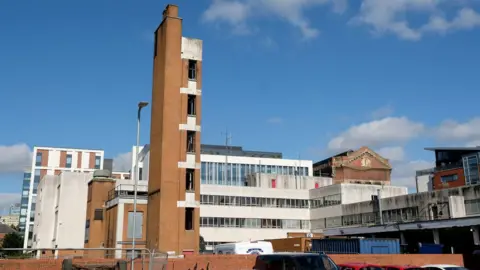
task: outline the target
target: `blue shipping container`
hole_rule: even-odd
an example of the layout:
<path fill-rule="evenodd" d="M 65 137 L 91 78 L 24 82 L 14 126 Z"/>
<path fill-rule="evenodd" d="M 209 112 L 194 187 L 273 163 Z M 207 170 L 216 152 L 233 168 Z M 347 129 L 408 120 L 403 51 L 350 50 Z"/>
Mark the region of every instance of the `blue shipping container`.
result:
<path fill-rule="evenodd" d="M 424 243 L 420 243 L 419 248 L 419 253 L 422 254 L 442 254 L 443 252 L 443 245 L 439 244 L 432 244 Z"/>
<path fill-rule="evenodd" d="M 323 252 L 329 254 L 400 254 L 400 243 L 398 239 L 390 239 L 368 238 L 369 239 L 352 238 L 348 239 L 346 238 L 338 239 L 331 238 L 327 239 L 312 239 L 312 252 Z"/>

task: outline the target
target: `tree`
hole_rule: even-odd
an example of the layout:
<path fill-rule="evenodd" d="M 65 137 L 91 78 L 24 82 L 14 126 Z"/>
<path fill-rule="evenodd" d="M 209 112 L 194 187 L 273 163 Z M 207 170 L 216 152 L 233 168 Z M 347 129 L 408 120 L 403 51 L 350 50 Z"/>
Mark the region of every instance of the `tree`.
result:
<path fill-rule="evenodd" d="M 22 248 L 23 246 L 23 237 L 16 232 L 12 232 L 5 235 L 3 240 L 2 243 L 2 248 L 6 249 L 13 248 Z M 21 251 L 11 251 L 6 250 L 8 251 L 2 251 L 7 255 L 17 255 L 21 253 Z"/>
<path fill-rule="evenodd" d="M 203 236 L 200 236 L 199 243 L 199 251 L 201 252 L 205 252 L 206 250 L 206 244 L 204 240 Z"/>

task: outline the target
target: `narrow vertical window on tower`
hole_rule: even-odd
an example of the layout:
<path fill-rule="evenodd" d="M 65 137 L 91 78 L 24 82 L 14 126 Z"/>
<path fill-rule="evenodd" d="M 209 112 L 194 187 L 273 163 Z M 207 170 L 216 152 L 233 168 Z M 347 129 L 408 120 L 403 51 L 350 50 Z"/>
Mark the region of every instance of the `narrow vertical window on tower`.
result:
<path fill-rule="evenodd" d="M 188 95 L 188 103 L 187 114 L 190 116 L 195 116 L 196 114 L 196 96 L 194 95 Z"/>
<path fill-rule="evenodd" d="M 158 28 L 154 33 L 154 59 L 157 55 L 157 47 L 158 45 L 157 41 L 158 33 Z"/>
<path fill-rule="evenodd" d="M 186 169 L 186 191 L 194 191 L 194 176 L 195 170 L 193 169 Z"/>
<path fill-rule="evenodd" d="M 196 80 L 197 62 L 196 60 L 188 60 L 188 79 L 191 80 Z"/>
<path fill-rule="evenodd" d="M 190 153 L 195 153 L 195 132 L 193 131 L 187 131 L 187 152 Z"/>
<path fill-rule="evenodd" d="M 185 230 L 193 230 L 194 210 L 194 208 L 185 208 Z"/>

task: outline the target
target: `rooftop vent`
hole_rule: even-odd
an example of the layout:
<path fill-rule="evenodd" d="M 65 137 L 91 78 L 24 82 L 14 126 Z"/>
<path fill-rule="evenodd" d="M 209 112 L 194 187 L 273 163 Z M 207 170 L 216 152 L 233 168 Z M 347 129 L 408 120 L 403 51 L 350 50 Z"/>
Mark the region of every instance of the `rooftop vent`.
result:
<path fill-rule="evenodd" d="M 111 174 L 109 170 L 95 170 L 93 174 L 93 178 L 110 178 L 111 176 Z"/>

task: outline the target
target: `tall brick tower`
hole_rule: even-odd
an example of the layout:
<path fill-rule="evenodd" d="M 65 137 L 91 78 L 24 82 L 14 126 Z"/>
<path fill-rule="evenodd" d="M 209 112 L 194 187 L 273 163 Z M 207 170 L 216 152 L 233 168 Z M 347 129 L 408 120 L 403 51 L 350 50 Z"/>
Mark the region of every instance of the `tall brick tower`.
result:
<path fill-rule="evenodd" d="M 202 67 L 202 40 L 182 37 L 182 20 L 179 16 L 177 6 L 168 4 L 163 13 L 163 20 L 155 32 L 152 102 L 148 196 L 147 248 L 160 251 L 173 252 L 177 254 L 197 252 L 199 248 L 200 148 L 200 138 Z"/>

